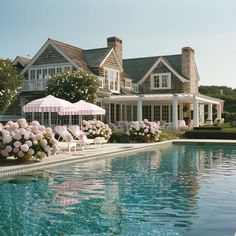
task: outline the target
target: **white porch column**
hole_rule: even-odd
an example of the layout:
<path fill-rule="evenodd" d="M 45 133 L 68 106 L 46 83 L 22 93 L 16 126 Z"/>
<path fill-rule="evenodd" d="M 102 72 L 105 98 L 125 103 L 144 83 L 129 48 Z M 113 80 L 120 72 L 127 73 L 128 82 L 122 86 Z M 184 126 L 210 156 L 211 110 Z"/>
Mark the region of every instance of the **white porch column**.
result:
<path fill-rule="evenodd" d="M 116 123 L 116 108 L 117 104 L 114 104 L 114 123 Z"/>
<path fill-rule="evenodd" d="M 199 108 L 198 101 L 196 97 L 197 96 L 194 96 L 193 101 L 193 127 L 199 127 Z"/>
<path fill-rule="evenodd" d="M 178 105 L 177 96 L 175 95 L 173 96 L 172 107 L 172 115 L 173 129 L 177 130 L 178 128 Z"/>
<path fill-rule="evenodd" d="M 142 121 L 142 100 L 139 96 L 137 103 L 137 121 Z"/>
<path fill-rule="evenodd" d="M 204 115 L 204 111 L 205 105 L 204 104 L 200 104 L 199 107 L 199 112 L 200 120 L 199 118 L 200 122 L 199 120 L 201 126 L 202 125 L 205 123 Z"/>
<path fill-rule="evenodd" d="M 179 119 L 182 120 L 184 119 L 183 114 L 183 103 L 180 103 L 179 106 Z"/>
<path fill-rule="evenodd" d="M 221 119 L 221 104 L 219 104 L 221 103 L 217 104 L 217 118 L 220 119 Z"/>
<path fill-rule="evenodd" d="M 212 121 L 210 122 L 212 123 L 213 122 L 212 118 L 213 120 L 212 113 L 212 103 L 209 103 L 208 106 L 208 120 Z"/>

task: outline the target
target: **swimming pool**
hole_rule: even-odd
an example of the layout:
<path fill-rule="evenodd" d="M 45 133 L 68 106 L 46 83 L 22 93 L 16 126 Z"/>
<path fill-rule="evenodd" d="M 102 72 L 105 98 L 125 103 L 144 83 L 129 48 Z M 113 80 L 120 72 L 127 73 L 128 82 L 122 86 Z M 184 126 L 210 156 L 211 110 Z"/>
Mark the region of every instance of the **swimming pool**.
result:
<path fill-rule="evenodd" d="M 236 148 L 232 145 L 187 145 L 174 145 L 169 148 L 152 150 L 122 157 L 81 163 L 55 169 L 51 169 L 31 175 L 19 176 L 0 181 L 0 235 L 14 236 L 49 235 L 145 235 L 170 236 L 189 235 L 212 235 L 216 236 L 233 235 L 236 230 L 236 191 L 235 187 L 236 175 Z"/>

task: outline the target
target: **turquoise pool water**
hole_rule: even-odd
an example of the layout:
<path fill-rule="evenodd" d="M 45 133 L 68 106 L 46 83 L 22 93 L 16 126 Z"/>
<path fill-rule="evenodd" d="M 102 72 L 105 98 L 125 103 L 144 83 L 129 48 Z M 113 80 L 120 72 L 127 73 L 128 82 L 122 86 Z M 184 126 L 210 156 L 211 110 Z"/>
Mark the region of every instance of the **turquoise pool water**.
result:
<path fill-rule="evenodd" d="M 46 170 L 33 175 L 18 176 L 12 179 L 8 179 L 0 182 L 0 236 L 21 236 L 46 235 L 50 236 L 89 235 L 152 235 L 163 236 L 172 235 L 177 236 L 181 235 L 196 236 L 215 236 L 234 235 L 236 228 L 236 147 L 229 145 L 174 145 L 170 148 L 143 152 L 114 159 L 107 159 L 84 163 L 80 163 L 72 166 Z"/>

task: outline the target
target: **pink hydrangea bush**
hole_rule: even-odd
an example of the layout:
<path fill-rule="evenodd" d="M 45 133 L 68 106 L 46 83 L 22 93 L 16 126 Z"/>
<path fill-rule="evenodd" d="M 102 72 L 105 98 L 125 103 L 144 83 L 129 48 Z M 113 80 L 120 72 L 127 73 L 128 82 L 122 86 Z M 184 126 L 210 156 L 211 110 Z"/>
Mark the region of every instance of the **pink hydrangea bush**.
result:
<path fill-rule="evenodd" d="M 155 142 L 159 141 L 159 136 L 161 132 L 160 129 L 159 125 L 155 122 L 150 122 L 146 119 L 142 120 L 144 121 L 132 121 L 129 125 L 129 127 L 127 133 L 130 137 L 132 141 L 137 142 Z"/>
<path fill-rule="evenodd" d="M 42 125 L 40 125 L 38 121 L 34 121 L 29 124 L 27 122 L 24 118 L 17 120 L 17 122 L 10 121 L 5 124 L 0 131 L 0 158 L 6 159 L 7 157 L 12 156 L 19 159 L 27 156 L 31 156 L 40 159 L 44 158 L 44 157 L 55 153 L 57 145 L 57 140 L 55 139 L 51 128 L 47 128 Z"/>
<path fill-rule="evenodd" d="M 112 132 L 108 125 L 103 123 L 102 121 L 94 120 L 89 120 L 87 121 L 83 120 L 82 125 L 82 129 L 86 134 L 87 137 L 93 139 L 99 137 L 103 137 L 107 140 L 109 140 L 110 136 L 111 136 Z"/>

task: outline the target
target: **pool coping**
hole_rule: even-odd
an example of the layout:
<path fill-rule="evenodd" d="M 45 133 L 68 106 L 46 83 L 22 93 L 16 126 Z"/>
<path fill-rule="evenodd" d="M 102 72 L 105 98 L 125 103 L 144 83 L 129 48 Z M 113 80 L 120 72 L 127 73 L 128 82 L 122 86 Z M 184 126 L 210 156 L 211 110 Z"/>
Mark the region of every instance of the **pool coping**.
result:
<path fill-rule="evenodd" d="M 19 163 L 15 162 L 17 160 L 12 160 L 14 165 L 4 166 L 0 166 L 0 179 L 7 178 L 15 175 L 24 174 L 54 167 L 89 161 L 100 159 L 109 158 L 113 158 L 117 156 L 122 155 L 130 154 L 136 152 L 145 151 L 149 149 L 158 148 L 163 148 L 169 146 L 173 144 L 229 144 L 236 144 L 236 140 L 225 140 L 193 139 L 178 139 L 176 140 L 171 140 L 162 142 L 154 143 L 147 143 L 133 144 L 129 143 L 119 144 L 104 144 L 103 147 L 96 148 L 85 150 L 84 153 L 80 152 L 75 155 L 72 152 L 72 155 L 63 153 L 57 154 L 54 156 L 47 157 L 40 162 Z"/>

